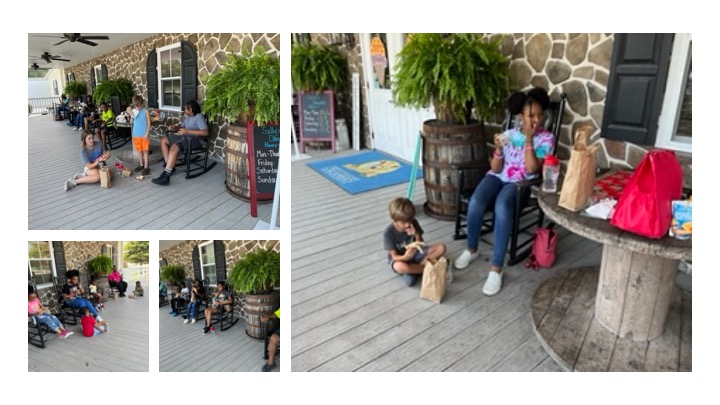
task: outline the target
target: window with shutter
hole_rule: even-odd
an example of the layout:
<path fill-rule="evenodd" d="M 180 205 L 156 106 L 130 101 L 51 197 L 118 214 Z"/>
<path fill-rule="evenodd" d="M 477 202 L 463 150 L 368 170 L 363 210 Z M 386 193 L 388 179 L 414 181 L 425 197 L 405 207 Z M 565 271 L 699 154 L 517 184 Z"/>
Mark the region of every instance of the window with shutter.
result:
<path fill-rule="evenodd" d="M 47 241 L 28 241 L 28 263 L 30 275 L 35 279 L 36 286 L 46 286 L 52 284 L 52 279 L 56 274 L 53 251 L 51 243 Z"/>

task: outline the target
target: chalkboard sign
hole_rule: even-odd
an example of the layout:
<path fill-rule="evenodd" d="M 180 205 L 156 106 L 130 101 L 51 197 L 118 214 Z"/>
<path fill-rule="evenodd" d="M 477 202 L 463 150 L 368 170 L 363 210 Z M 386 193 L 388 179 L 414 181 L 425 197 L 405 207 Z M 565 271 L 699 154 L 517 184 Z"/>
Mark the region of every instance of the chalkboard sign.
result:
<path fill-rule="evenodd" d="M 257 216 L 257 204 L 258 198 L 273 198 L 278 171 L 280 138 L 280 134 L 279 125 L 267 125 L 261 126 L 248 124 L 248 148 L 250 183 L 251 205 L 251 214 L 253 217 Z"/>
<path fill-rule="evenodd" d="M 334 99 L 332 90 L 322 92 L 300 92 L 299 97 L 300 141 L 303 153 L 305 146 L 305 142 L 314 141 L 330 141 L 333 152 L 335 151 Z"/>

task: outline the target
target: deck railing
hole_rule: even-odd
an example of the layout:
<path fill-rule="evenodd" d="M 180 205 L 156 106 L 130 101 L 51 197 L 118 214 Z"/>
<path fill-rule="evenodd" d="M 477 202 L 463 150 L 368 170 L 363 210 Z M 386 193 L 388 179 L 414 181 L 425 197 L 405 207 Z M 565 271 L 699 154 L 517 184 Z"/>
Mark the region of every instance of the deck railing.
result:
<path fill-rule="evenodd" d="M 52 97 L 46 97 L 28 98 L 28 104 L 29 114 L 42 114 L 44 115 L 50 113 L 54 110 L 55 104 L 59 103 L 59 97 L 56 96 Z"/>

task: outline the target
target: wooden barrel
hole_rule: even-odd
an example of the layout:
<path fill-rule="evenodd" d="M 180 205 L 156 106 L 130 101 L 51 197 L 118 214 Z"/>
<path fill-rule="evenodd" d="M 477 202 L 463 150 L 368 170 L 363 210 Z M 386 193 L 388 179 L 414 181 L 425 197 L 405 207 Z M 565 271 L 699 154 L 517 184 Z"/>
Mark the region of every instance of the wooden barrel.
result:
<path fill-rule="evenodd" d="M 246 334 L 253 339 L 264 340 L 264 333 L 261 321 L 261 317 L 270 317 L 280 307 L 280 298 L 279 291 L 273 291 L 272 293 L 263 295 L 246 295 L 245 300 L 245 316 Z"/>
<path fill-rule="evenodd" d="M 225 185 L 228 192 L 235 197 L 245 201 L 250 201 L 249 168 L 248 157 L 247 126 L 228 125 L 226 144 L 226 178 Z"/>
<path fill-rule="evenodd" d="M 482 122 L 473 121 L 466 125 L 460 125 L 440 123 L 436 120 L 429 120 L 423 124 L 423 173 L 426 196 L 425 211 L 429 216 L 443 220 L 454 220 L 456 215 L 456 195 L 458 184 L 458 175 L 457 166 L 474 166 L 479 168 L 465 171 L 465 184 L 476 185 L 489 168 L 487 148 Z"/>

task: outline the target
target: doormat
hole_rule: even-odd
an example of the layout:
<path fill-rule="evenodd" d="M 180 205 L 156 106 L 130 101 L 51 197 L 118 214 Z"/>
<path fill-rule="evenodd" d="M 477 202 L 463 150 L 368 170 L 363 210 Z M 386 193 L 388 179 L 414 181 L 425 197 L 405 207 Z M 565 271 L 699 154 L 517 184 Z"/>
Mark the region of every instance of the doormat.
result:
<path fill-rule="evenodd" d="M 307 163 L 307 165 L 350 194 L 356 194 L 388 186 L 409 182 L 413 166 L 397 158 L 377 151 L 369 151 L 354 155 Z M 416 179 L 423 178 L 422 170 L 418 168 Z"/>

